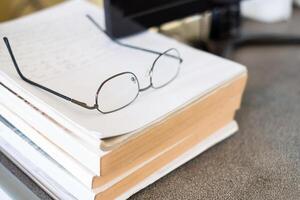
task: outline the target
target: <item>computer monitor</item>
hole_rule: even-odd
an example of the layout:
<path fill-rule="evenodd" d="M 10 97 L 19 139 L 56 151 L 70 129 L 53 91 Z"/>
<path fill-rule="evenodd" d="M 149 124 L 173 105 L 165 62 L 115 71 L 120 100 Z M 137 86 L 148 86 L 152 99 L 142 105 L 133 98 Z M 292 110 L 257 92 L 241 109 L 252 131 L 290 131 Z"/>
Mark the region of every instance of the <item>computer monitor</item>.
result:
<path fill-rule="evenodd" d="M 198 13 L 218 7 L 220 7 L 239 2 L 239 0 L 153 0 L 149 1 L 137 0 L 104 0 L 105 15 L 106 29 L 108 33 L 111 37 L 117 38 L 134 34 L 153 26 L 158 26 L 163 23 L 182 18 Z"/>

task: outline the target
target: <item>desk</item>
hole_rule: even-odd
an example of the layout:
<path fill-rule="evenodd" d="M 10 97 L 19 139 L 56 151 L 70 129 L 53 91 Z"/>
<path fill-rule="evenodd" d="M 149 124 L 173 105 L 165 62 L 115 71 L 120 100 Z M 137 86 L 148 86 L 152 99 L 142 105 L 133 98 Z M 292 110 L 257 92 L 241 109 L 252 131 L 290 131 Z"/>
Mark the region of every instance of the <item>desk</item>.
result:
<path fill-rule="evenodd" d="M 299 199 L 300 195 L 300 47 L 288 47 L 254 47 L 242 49 L 235 54 L 234 59 L 249 67 L 249 80 L 242 107 L 237 116 L 237 120 L 240 126 L 240 130 L 237 134 L 199 156 L 160 180 L 133 196 L 131 200 L 148 199 L 225 199 Z M 284 24 L 270 25 L 266 26 L 251 22 L 246 23 L 246 31 L 270 31 L 300 34 L 300 11 L 297 11 L 291 22 Z M 0 153 L 0 161 L 9 168 L 42 199 L 51 199 L 32 182 Z"/>
<path fill-rule="evenodd" d="M 0 198 L 6 200 L 25 200 L 23 199 L 37 200 L 39 199 L 30 189 L 15 176 L 14 176 L 12 172 L 10 171 L 0 163 Z M 11 167 L 10 170 L 14 169 L 14 167 Z M 2 156 L 0 160 L 3 161 L 3 160 Z"/>

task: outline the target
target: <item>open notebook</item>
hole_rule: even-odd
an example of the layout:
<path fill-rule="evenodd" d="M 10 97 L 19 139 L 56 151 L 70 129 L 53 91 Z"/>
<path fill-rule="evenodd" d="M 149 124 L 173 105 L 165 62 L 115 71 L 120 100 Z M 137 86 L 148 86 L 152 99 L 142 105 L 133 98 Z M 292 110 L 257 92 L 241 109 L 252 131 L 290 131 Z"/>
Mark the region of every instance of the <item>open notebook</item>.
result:
<path fill-rule="evenodd" d="M 156 55 L 146 53 L 119 46 L 111 42 L 109 38 L 92 25 L 86 18 L 87 13 L 104 26 L 103 11 L 95 6 L 84 1 L 77 0 L 67 2 L 59 6 L 16 20 L 0 24 L 0 37 L 8 37 L 20 67 L 24 73 L 33 80 L 48 87 L 56 90 L 63 94 L 90 104 L 94 104 L 94 96 L 99 86 L 104 80 L 113 75 L 125 71 L 134 72 L 143 87 L 150 83 L 147 74 Z M 134 103 L 119 111 L 109 114 L 101 114 L 96 111 L 92 111 L 81 108 L 31 85 L 21 80 L 14 68 L 4 43 L 0 43 L 0 81 L 30 101 L 33 105 L 50 118 L 55 120 L 67 129 L 75 133 L 81 138 L 91 141 L 138 131 L 186 105 L 190 102 L 210 92 L 225 82 L 245 73 L 246 69 L 240 65 L 191 48 L 174 40 L 153 32 L 146 32 L 122 39 L 122 42 L 159 51 L 163 51 L 173 47 L 179 50 L 184 61 L 179 76 L 172 83 L 163 88 L 156 90 L 152 89 L 142 93 Z"/>

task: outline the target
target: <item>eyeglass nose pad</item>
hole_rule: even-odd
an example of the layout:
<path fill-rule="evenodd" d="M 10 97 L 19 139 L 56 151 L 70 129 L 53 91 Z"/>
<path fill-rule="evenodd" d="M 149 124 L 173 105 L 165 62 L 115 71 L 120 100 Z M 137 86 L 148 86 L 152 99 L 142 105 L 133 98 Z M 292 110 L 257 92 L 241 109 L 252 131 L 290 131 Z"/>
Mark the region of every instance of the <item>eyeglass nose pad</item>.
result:
<path fill-rule="evenodd" d="M 132 75 L 131 80 L 133 83 L 137 83 L 137 81 L 135 77 L 133 76 Z"/>

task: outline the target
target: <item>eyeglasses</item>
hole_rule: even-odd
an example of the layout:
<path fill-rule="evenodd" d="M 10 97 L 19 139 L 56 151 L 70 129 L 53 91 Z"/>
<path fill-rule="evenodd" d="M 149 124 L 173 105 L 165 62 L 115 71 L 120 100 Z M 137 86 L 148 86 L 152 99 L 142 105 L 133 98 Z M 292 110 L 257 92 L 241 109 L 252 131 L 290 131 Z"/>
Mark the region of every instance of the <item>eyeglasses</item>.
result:
<path fill-rule="evenodd" d="M 123 43 L 109 36 L 109 34 L 89 15 L 85 15 L 95 26 L 115 43 L 121 46 L 158 55 L 158 56 L 154 61 L 150 69 L 149 74 L 150 83 L 147 87 L 141 88 L 137 76 L 131 72 L 124 72 L 113 75 L 107 79 L 101 84 L 96 92 L 94 105 L 89 105 L 85 103 L 64 95 L 31 80 L 24 76 L 18 65 L 7 36 L 3 38 L 15 68 L 21 79 L 30 84 L 50 93 L 89 110 L 97 110 L 103 114 L 106 114 L 114 112 L 124 108 L 134 102 L 140 93 L 149 89 L 149 88 L 158 89 L 167 85 L 175 79 L 178 75 L 180 70 L 180 66 L 183 61 L 177 49 L 173 48 L 167 50 L 163 52 L 160 52 L 144 48 Z"/>

